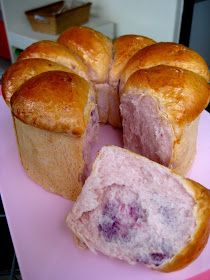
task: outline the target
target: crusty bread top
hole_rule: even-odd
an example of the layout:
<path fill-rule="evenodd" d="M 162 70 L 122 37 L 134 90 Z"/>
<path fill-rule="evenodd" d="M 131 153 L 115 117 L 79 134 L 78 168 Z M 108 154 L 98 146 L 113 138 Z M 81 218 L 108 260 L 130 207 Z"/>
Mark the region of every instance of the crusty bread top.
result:
<path fill-rule="evenodd" d="M 121 81 L 124 85 L 129 76 L 136 71 L 143 68 L 147 68 L 162 64 L 167 65 L 179 67 L 185 69 L 190 70 L 200 75 L 209 82 L 209 73 L 208 66 L 204 59 L 197 53 L 195 51 L 180 44 L 169 42 L 160 42 L 144 48 L 136 53 L 128 62 L 121 76 Z"/>
<path fill-rule="evenodd" d="M 86 107 L 91 105 L 90 102 L 91 87 L 87 81 L 75 74 L 61 71 L 48 71 L 50 72 L 45 72 L 38 75 L 25 82 L 14 94 L 11 99 L 11 106 L 13 114 L 19 119 L 25 123 L 36 127 L 56 132 L 64 132 L 73 134 L 79 136 L 83 134 L 90 116 L 90 112 L 91 108 L 87 111 Z"/>
<path fill-rule="evenodd" d="M 101 33 L 94 30 L 90 28 L 84 27 L 72 27 L 63 32 L 58 39 L 58 42 L 66 46 L 71 50 L 82 58 L 84 63 L 88 66 L 90 78 L 93 81 L 97 83 L 103 83 L 107 81 L 108 77 L 108 73 L 110 65 L 112 54 L 112 45 L 111 40 Z"/>
<path fill-rule="evenodd" d="M 50 71 L 58 70 L 70 72 L 71 71 L 70 69 L 66 67 L 51 61 L 44 59 L 34 58 L 30 58 L 32 59 L 26 59 L 18 61 L 14 64 L 9 67 L 3 76 L 2 83 L 2 93 L 5 100 L 8 105 L 10 105 L 10 99 L 14 93 L 16 91 L 17 91 L 22 84 L 29 79 L 43 72 Z"/>
<path fill-rule="evenodd" d="M 123 69 L 130 58 L 139 50 L 147 46 L 154 44 L 155 42 L 154 40 L 144 36 L 136 35 L 125 35 L 119 37 L 113 41 L 113 61 L 112 66 L 110 70 L 109 76 L 109 80 L 111 84 L 115 84 L 119 81 L 120 75 Z"/>
<path fill-rule="evenodd" d="M 198 116 L 208 104 L 210 99 L 210 85 L 200 76 L 190 71 L 175 67 L 163 65 L 159 65 L 151 68 L 138 70 L 130 76 L 123 90 L 122 94 L 134 93 L 149 94 L 158 100 L 158 102 L 165 112 L 173 124 L 183 125 L 191 122 L 198 117 Z"/>
<path fill-rule="evenodd" d="M 72 53 L 70 50 L 63 45 L 56 42 L 45 40 L 43 40 L 35 43 L 26 48 L 18 57 L 18 61 L 23 59 L 34 58 L 41 58 L 49 60 L 65 66 L 67 67 L 82 77 L 86 79 L 88 79 L 87 72 L 87 68 L 85 65 L 77 55 Z"/>

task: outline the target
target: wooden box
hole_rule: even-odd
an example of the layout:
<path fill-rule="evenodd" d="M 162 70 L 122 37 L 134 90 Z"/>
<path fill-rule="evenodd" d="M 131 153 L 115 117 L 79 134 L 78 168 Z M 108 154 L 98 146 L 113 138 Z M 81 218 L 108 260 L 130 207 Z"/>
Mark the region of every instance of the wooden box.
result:
<path fill-rule="evenodd" d="M 25 12 L 26 15 L 34 31 L 51 34 L 59 34 L 70 26 L 79 25 L 83 24 L 89 20 L 91 4 L 91 2 L 85 3 L 78 2 L 74 1 L 70 9 L 67 8 L 64 1 L 60 1 L 55 3 L 45 6 L 31 10 Z"/>

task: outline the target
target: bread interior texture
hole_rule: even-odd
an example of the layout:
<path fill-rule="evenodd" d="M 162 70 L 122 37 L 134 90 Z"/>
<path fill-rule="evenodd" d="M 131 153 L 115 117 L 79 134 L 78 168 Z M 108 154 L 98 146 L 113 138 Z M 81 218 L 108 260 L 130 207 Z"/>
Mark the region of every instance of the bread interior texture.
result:
<path fill-rule="evenodd" d="M 191 122 L 181 126 L 177 125 L 174 121 L 173 126 L 163 107 L 159 104 L 155 98 L 140 89 L 137 91 L 132 91 L 122 96 L 120 108 L 122 116 L 123 134 L 124 147 L 132 151 L 142 155 L 173 170 L 175 172 L 181 175 L 185 175 L 189 171 L 194 159 L 196 151 L 196 143 L 199 117 Z"/>
<path fill-rule="evenodd" d="M 121 102 L 121 111 L 123 119 L 123 134 L 124 146 L 130 150 L 137 153 L 147 157 L 152 160 L 157 162 L 165 166 L 169 166 L 172 155 L 173 142 L 174 138 L 173 134 L 173 130 L 169 122 L 165 117 L 160 115 L 160 110 L 156 101 L 153 97 L 148 95 L 144 95 L 144 93 L 142 90 L 142 94 L 132 94 L 132 92 L 122 97 Z"/>
<path fill-rule="evenodd" d="M 88 176 L 89 176 L 92 169 L 92 165 L 95 158 L 94 157 L 93 149 L 94 145 L 98 139 L 99 125 L 99 120 L 98 111 L 96 107 L 91 112 L 90 120 L 87 126 L 86 131 L 84 135 L 83 142 L 83 154 L 84 166 L 81 179 L 82 183 L 84 183 L 84 182 Z"/>
<path fill-rule="evenodd" d="M 171 175 L 170 171 L 142 157 L 129 156 L 129 152 L 120 152 L 117 147 L 116 152 L 114 149 L 108 153 L 102 155 L 94 166 L 94 171 L 86 182 L 82 192 L 77 203 L 73 209 L 73 214 L 68 215 L 67 222 L 75 234 L 93 251 L 100 251 L 106 255 L 127 261 L 131 264 L 135 264 L 140 262 L 152 267 L 156 268 L 163 265 L 179 252 L 184 247 L 188 244 L 195 229 L 196 225 L 194 214 L 194 209 L 195 203 L 193 198 L 186 190 L 178 177 Z"/>

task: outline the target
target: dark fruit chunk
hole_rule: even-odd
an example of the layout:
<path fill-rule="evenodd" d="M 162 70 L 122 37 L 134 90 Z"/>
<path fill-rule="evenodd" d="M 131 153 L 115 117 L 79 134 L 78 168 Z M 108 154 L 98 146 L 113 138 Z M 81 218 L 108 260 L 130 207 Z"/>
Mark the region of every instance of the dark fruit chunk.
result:
<path fill-rule="evenodd" d="M 155 253 L 151 253 L 150 255 L 153 263 L 157 266 L 159 266 L 164 260 L 167 256 L 163 253 L 158 253 L 159 252 Z"/>
<path fill-rule="evenodd" d="M 99 232 L 101 232 L 104 238 L 107 242 L 111 242 L 114 238 L 115 240 L 117 236 L 118 238 L 119 229 L 120 231 L 120 226 L 118 221 L 113 221 L 113 224 L 112 222 L 108 223 L 105 223 L 105 222 L 101 224 L 99 224 L 98 228 Z"/>

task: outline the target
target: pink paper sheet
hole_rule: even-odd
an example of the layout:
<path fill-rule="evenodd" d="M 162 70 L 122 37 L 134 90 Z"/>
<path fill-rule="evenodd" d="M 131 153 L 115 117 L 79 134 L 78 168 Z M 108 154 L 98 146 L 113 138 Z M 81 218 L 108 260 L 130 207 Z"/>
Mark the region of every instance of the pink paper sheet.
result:
<path fill-rule="evenodd" d="M 150 270 L 143 265 L 131 266 L 123 262 L 108 258 L 100 254 L 95 255 L 87 250 L 82 250 L 77 247 L 74 242 L 71 233 L 66 226 L 64 220 L 71 207 L 71 202 L 56 195 L 47 192 L 28 178 L 23 169 L 19 159 L 13 127 L 9 110 L 5 105 L 0 95 L 0 160 L 1 164 L 0 173 L 0 190 L 11 234 L 23 279 L 26 280 L 48 280 L 69 279 L 78 280 L 82 279 L 119 280 L 141 279 L 156 280 L 183 280 L 210 269 L 210 241 L 198 259 L 186 268 L 180 271 L 166 274 Z M 197 154 L 193 167 L 189 173 L 189 177 L 210 188 L 210 114 L 203 112 L 200 121 Z M 97 148 L 105 144 L 114 144 L 118 145 L 122 142 L 119 132 L 107 125 L 101 128 L 100 133 L 100 144 Z M 202 279 L 210 279 L 210 273 L 208 273 L 208 278 L 199 278 Z"/>

